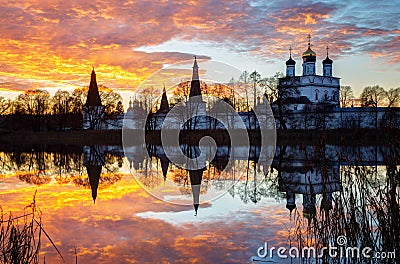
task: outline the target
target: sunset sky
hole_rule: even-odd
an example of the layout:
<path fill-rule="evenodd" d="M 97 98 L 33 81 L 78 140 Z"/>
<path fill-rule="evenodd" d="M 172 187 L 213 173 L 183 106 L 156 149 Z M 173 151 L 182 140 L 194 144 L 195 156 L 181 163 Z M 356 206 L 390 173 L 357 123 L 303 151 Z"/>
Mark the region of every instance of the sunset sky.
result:
<path fill-rule="evenodd" d="M 133 90 L 151 74 L 165 66 L 185 60 L 191 60 L 193 55 L 230 64 L 242 70 L 252 71 L 256 69 L 265 77 L 273 75 L 277 71 L 284 71 L 290 44 L 293 49 L 293 57 L 297 62 L 297 74 L 300 74 L 301 54 L 307 47 L 307 35 L 311 33 L 313 48 L 317 53 L 317 73 L 321 72 L 321 60 L 325 58 L 325 46 L 330 45 L 330 56 L 334 61 L 333 76 L 342 77 L 342 85 L 351 85 L 357 95 L 365 85 L 379 84 L 387 88 L 400 87 L 400 75 L 399 58 L 400 26 L 399 1 L 389 1 L 378 4 L 374 1 L 353 1 L 349 3 L 333 1 L 243 1 L 162 1 L 96 0 L 84 1 L 72 0 L 66 1 L 44 0 L 0 0 L 0 93 L 12 96 L 17 91 L 38 88 L 51 90 L 68 89 L 89 84 L 92 65 L 96 69 L 99 83 L 115 89 Z"/>

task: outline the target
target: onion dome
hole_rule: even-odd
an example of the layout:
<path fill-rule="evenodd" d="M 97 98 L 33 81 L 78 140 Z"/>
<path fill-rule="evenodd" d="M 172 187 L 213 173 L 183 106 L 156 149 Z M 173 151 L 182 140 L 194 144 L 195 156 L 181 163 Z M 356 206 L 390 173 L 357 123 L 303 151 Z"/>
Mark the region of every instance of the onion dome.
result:
<path fill-rule="evenodd" d="M 303 61 L 310 62 L 315 62 L 316 60 L 316 53 L 311 49 L 311 45 L 310 41 L 311 37 L 312 36 L 308 35 L 309 42 L 308 43 L 308 49 L 304 52 L 302 54 Z"/>
<path fill-rule="evenodd" d="M 316 53 L 312 50 L 310 46 L 311 46 L 309 42 L 308 47 L 308 49 L 304 52 L 302 54 L 302 58 L 313 57 L 311 56 L 316 57 Z"/>
<path fill-rule="evenodd" d="M 290 212 L 291 213 L 295 208 L 296 210 L 296 205 L 294 204 L 287 204 L 286 207 Z"/>
<path fill-rule="evenodd" d="M 328 51 L 329 49 L 328 45 L 326 48 L 327 52 L 327 56 L 326 57 L 322 62 L 324 65 L 327 64 L 332 64 L 333 62 L 329 57 Z"/>
<path fill-rule="evenodd" d="M 321 62 L 324 64 L 331 64 L 334 62 L 328 57 L 327 57 Z"/>
<path fill-rule="evenodd" d="M 293 66 L 297 63 L 292 59 L 291 54 L 292 49 L 291 46 L 289 50 L 290 52 L 290 58 L 286 61 L 286 65 L 288 66 L 293 65 Z"/>
<path fill-rule="evenodd" d="M 286 61 L 286 65 L 288 66 L 291 65 L 295 65 L 296 63 L 292 58 L 291 56 L 289 59 L 289 60 Z"/>

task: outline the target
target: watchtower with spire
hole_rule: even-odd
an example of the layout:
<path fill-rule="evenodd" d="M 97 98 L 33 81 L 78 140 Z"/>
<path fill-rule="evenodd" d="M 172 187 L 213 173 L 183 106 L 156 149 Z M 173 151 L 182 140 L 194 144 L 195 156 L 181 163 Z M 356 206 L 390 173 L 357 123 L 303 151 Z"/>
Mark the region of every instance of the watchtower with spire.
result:
<path fill-rule="evenodd" d="M 165 85 L 164 85 L 161 101 L 159 111 L 158 109 L 159 114 L 160 112 L 163 113 L 167 113 L 169 110 L 169 104 L 166 91 Z"/>
<path fill-rule="evenodd" d="M 90 185 L 92 196 L 93 202 L 95 203 L 97 196 L 97 192 L 101 176 L 102 167 L 105 163 L 105 151 L 103 146 L 84 146 L 83 150 L 84 156 L 83 165 L 86 167 Z"/>
<path fill-rule="evenodd" d="M 194 63 L 192 68 L 193 68 L 191 84 L 189 96 L 189 98 L 192 97 L 197 96 L 201 96 L 201 90 L 200 85 L 199 74 L 198 69 L 199 69 L 196 56 L 194 56 Z"/>
<path fill-rule="evenodd" d="M 98 130 L 102 129 L 104 116 L 104 106 L 102 105 L 96 78 L 96 74 L 93 67 L 91 75 L 91 79 L 88 91 L 86 102 L 82 109 L 83 121 L 83 129 Z"/>
<path fill-rule="evenodd" d="M 189 126 L 189 129 L 194 130 L 198 130 L 206 128 L 207 124 L 206 115 L 206 102 L 204 102 L 202 97 L 201 88 L 199 77 L 199 69 L 196 56 L 194 56 L 194 60 L 193 67 L 191 84 L 190 89 L 189 98 L 186 104 L 189 114 L 193 118 L 188 122 Z"/>

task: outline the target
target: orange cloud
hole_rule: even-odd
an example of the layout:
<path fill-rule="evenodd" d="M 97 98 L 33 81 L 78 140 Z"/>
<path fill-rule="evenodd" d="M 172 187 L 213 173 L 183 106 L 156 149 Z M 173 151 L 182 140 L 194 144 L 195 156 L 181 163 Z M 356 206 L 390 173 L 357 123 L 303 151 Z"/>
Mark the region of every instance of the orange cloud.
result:
<path fill-rule="evenodd" d="M 190 59 L 192 54 L 171 52 L 153 53 L 139 52 L 136 48 L 158 45 L 171 40 L 210 42 L 230 51 L 244 52 L 257 55 L 269 60 L 281 60 L 286 58 L 287 49 L 291 45 L 300 54 L 306 47 L 306 34 L 311 33 L 317 54 L 324 54 L 324 47 L 328 44 L 334 57 L 363 52 L 376 56 L 383 56 L 390 64 L 399 60 L 399 54 L 394 45 L 399 34 L 395 24 L 393 11 L 389 8 L 382 9 L 381 13 L 367 4 L 358 3 L 346 6 L 340 3 L 287 3 L 276 1 L 265 3 L 238 1 L 223 2 L 215 1 L 186 2 L 172 1 L 163 1 L 159 2 L 143 1 L 138 2 L 117 0 L 112 2 L 100 0 L 86 2 L 35 0 L 30 2 L 16 1 L 5 2 L 0 12 L 0 87 L 23 91 L 27 86 L 49 88 L 72 88 L 87 84 L 91 66 L 95 66 L 99 75 L 99 81 L 112 88 L 133 89 L 154 72 L 162 68 L 165 63 L 169 64 Z M 365 15 L 373 11 L 374 15 Z"/>

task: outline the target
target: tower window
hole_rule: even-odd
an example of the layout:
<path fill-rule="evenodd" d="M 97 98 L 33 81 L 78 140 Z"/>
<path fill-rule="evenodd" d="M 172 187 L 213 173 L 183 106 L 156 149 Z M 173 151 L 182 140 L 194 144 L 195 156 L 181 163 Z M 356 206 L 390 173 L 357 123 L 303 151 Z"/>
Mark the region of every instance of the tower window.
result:
<path fill-rule="evenodd" d="M 317 90 L 315 90 L 315 100 L 318 101 L 319 100 L 318 95 L 319 91 Z"/>

